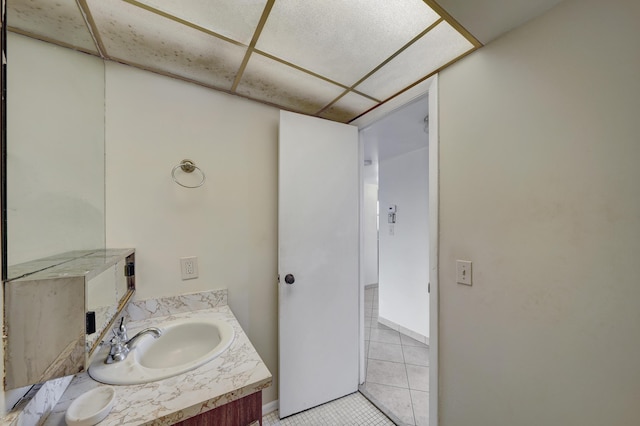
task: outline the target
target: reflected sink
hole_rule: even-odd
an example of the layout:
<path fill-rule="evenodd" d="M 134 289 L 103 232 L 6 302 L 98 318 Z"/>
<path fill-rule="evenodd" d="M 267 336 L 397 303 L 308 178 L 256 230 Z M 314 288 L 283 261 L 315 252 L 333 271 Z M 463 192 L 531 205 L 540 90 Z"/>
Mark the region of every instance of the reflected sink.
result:
<path fill-rule="evenodd" d="M 89 375 L 95 380 L 106 384 L 125 385 L 147 383 L 170 377 L 190 371 L 212 360 L 224 352 L 232 343 L 234 336 L 234 331 L 231 325 L 224 321 L 210 317 L 195 318 L 174 320 L 154 325 L 162 330 L 162 335 L 157 339 L 149 335 L 144 336 L 134 342 L 130 352 L 125 360 L 110 364 L 104 364 L 109 344 L 95 357 L 88 370 Z"/>

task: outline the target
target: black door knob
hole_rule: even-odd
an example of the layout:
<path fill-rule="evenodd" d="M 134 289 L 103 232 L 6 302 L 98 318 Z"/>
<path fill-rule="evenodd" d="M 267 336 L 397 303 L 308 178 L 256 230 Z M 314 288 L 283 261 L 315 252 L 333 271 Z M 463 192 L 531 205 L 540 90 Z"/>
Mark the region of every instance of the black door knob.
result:
<path fill-rule="evenodd" d="M 295 281 L 295 277 L 291 274 L 287 274 L 285 277 L 285 282 L 288 284 L 293 284 Z"/>

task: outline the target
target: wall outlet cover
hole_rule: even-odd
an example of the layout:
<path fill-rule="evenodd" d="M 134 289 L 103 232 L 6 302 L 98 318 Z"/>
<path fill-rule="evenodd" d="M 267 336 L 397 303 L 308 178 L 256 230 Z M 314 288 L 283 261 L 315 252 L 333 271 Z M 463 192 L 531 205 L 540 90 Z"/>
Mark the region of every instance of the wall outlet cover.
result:
<path fill-rule="evenodd" d="M 180 258 L 181 274 L 182 280 L 186 280 L 191 279 L 198 278 L 198 268 L 197 257 L 193 256 L 189 257 Z"/>

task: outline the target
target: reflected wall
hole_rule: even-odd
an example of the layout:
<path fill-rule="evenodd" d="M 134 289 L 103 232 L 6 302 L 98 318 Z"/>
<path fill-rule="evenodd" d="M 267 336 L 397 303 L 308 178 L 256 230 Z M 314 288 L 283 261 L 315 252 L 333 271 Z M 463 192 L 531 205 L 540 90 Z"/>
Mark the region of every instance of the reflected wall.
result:
<path fill-rule="evenodd" d="M 11 273 L 13 265 L 73 250 L 105 248 L 104 144 L 104 64 L 100 58 L 8 32 L 7 45 L 8 66 L 7 83 L 7 243 L 8 277 L 13 278 Z"/>

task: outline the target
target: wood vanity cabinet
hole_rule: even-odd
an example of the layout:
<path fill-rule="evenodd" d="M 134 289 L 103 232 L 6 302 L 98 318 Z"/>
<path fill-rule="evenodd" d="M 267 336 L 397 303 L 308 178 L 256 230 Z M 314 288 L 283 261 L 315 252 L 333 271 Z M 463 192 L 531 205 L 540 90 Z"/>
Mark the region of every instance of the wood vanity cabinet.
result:
<path fill-rule="evenodd" d="M 262 425 L 262 391 L 257 392 L 249 395 L 193 417 L 175 424 L 182 426 L 245 426 Z"/>

